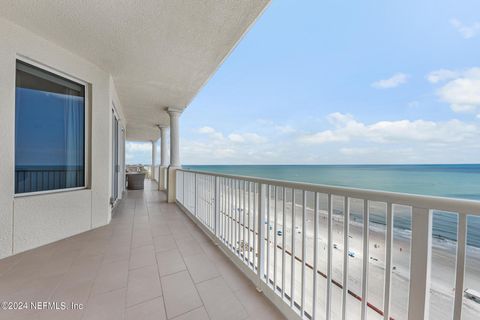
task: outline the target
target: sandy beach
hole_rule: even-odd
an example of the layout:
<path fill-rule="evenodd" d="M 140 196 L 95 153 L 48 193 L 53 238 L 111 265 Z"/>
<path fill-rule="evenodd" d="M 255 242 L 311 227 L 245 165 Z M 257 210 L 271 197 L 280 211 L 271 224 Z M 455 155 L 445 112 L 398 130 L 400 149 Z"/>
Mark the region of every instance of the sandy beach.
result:
<path fill-rule="evenodd" d="M 295 257 L 294 270 L 294 302 L 301 306 L 302 261 L 302 242 L 303 238 L 302 221 L 303 205 L 297 202 L 293 229 L 291 203 L 287 201 L 285 208 L 285 228 L 283 224 L 282 201 L 278 200 L 276 210 L 277 217 L 275 225 L 275 206 L 273 198 L 270 202 L 270 220 L 265 225 L 265 236 L 269 238 L 269 264 L 267 268 L 271 282 L 276 281 L 277 290 L 283 287 L 282 280 L 282 242 L 285 235 L 285 292 L 289 297 L 291 293 L 291 256 L 287 253 L 292 251 L 292 228 L 295 236 L 294 253 Z M 455 254 L 456 246 L 454 242 L 433 238 L 430 319 L 451 319 L 453 314 L 453 305 L 455 266 Z M 395 319 L 407 319 L 410 264 L 410 235 L 408 231 L 394 228 L 394 232 L 391 307 L 391 317 Z M 368 319 L 382 319 L 383 317 L 373 309 L 383 310 L 385 258 L 385 226 L 370 222 L 369 237 L 368 291 L 367 300 L 372 307 L 368 308 Z M 360 319 L 361 301 L 354 296 L 362 297 L 363 240 L 363 219 L 351 214 L 349 228 L 349 251 L 354 252 L 354 257 L 349 257 L 349 267 L 347 288 L 354 294 L 347 294 L 347 315 L 349 319 Z M 332 285 L 332 319 L 341 319 L 342 305 L 343 267 L 344 244 L 343 239 L 343 199 L 335 199 L 332 232 L 334 247 L 332 257 L 332 282 L 337 283 Z M 324 318 L 326 300 L 327 246 L 327 212 L 320 209 L 318 219 L 318 235 L 317 239 L 318 261 L 317 284 L 318 288 L 316 305 L 318 318 Z M 307 200 L 305 238 L 305 297 L 304 308 L 307 313 L 312 314 L 313 275 L 314 237 L 313 211 L 308 205 Z M 253 211 L 248 222 L 248 203 L 245 211 L 242 198 L 237 205 L 225 207 L 221 204 L 222 212 L 233 212 L 233 227 L 235 239 L 236 244 L 240 251 L 249 247 L 253 249 L 253 231 L 243 239 L 243 228 L 244 222 L 252 228 L 254 224 Z M 465 288 L 480 289 L 480 275 L 478 271 L 480 256 L 478 249 L 468 247 L 467 254 L 465 281 Z M 480 312 L 480 304 L 464 297 L 463 319 L 477 319 Z M 379 212 L 384 204 L 373 204 L 372 212 Z M 276 278 L 274 274 L 275 244 L 276 248 Z M 231 225 L 228 218 L 223 220 L 228 229 Z M 265 241 L 265 252 L 267 252 L 267 241 Z M 250 201 L 253 208 L 253 195 Z M 353 212 L 354 203 L 350 205 Z M 256 251 L 259 243 L 255 243 Z"/>

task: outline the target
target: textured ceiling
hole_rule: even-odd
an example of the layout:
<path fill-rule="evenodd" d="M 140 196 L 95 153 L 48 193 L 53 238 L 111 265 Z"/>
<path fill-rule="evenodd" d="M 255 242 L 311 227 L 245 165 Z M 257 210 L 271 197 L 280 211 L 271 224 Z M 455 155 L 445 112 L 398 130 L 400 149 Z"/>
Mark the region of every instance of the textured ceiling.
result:
<path fill-rule="evenodd" d="M 82 1 L 52 0 L 35 1 L 27 0 L 0 0 L 0 16 L 24 27 L 91 61 L 112 75 L 127 119 L 127 138 L 133 140 L 155 140 L 159 133 L 154 124 L 168 125 L 168 116 L 164 111 L 166 107 L 185 108 L 205 83 L 212 75 L 247 30 L 268 4 L 269 0 L 133 0 L 129 1 L 109 0 L 86 0 Z"/>

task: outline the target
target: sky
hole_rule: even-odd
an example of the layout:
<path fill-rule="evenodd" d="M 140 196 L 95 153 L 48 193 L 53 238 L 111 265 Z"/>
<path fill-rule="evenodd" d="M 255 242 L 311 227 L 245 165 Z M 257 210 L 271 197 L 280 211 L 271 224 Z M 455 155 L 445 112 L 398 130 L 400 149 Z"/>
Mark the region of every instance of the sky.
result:
<path fill-rule="evenodd" d="M 344 164 L 385 163 L 478 163 L 480 155 L 480 3 L 476 1 L 425 0 L 421 1 L 280 1 L 274 1 L 183 113 L 181 117 L 181 156 L 183 164 Z M 151 145 L 129 144 L 127 148 L 127 161 L 149 163 L 151 159 Z"/>

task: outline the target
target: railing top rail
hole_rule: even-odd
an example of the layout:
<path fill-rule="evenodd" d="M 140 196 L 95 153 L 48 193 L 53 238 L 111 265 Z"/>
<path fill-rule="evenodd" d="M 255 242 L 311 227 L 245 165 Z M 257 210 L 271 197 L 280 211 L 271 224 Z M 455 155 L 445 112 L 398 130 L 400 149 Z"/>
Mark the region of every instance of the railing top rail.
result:
<path fill-rule="evenodd" d="M 258 177 L 245 176 L 212 172 L 186 169 L 177 169 L 183 172 L 187 172 L 229 178 L 238 179 L 258 183 L 273 185 L 282 187 L 334 195 L 379 202 L 389 203 L 427 209 L 433 209 L 442 211 L 455 212 L 461 214 L 480 215 L 480 201 L 472 200 L 431 196 L 403 193 L 344 187 L 307 183 L 270 179 Z"/>

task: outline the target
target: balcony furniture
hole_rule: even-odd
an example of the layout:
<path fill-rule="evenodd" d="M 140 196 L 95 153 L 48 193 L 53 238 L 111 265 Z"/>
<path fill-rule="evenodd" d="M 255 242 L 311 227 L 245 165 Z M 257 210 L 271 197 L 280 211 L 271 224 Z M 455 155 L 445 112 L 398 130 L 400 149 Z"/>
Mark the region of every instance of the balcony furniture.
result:
<path fill-rule="evenodd" d="M 145 173 L 128 173 L 126 174 L 127 180 L 127 188 L 130 190 L 140 190 L 144 189 Z"/>

